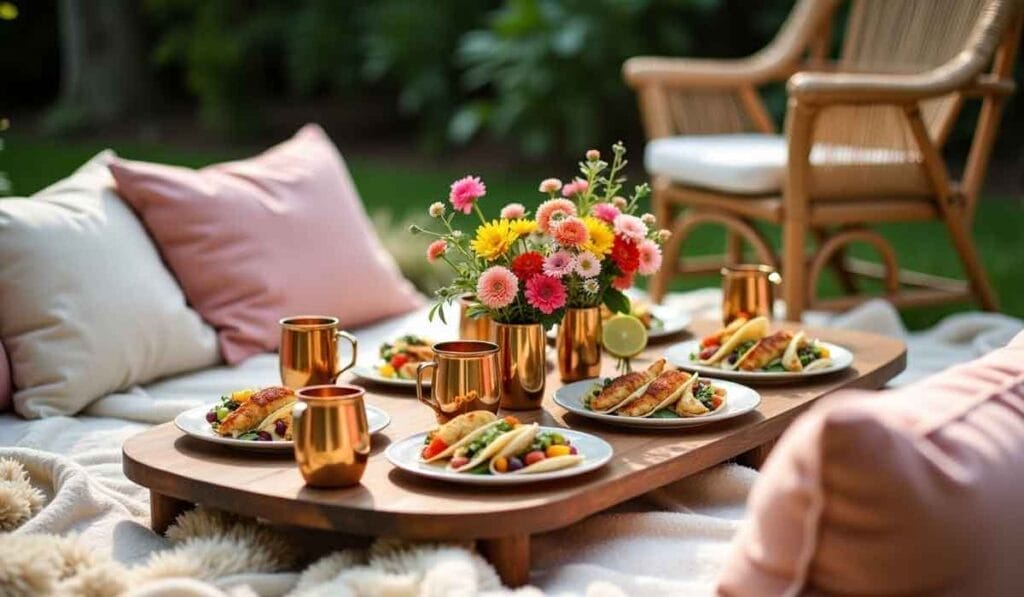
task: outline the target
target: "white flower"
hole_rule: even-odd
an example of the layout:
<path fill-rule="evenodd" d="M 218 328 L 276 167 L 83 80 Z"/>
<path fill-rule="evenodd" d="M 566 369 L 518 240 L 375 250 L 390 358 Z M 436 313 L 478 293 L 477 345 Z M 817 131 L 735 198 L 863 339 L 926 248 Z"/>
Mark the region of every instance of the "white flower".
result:
<path fill-rule="evenodd" d="M 454 230 L 451 234 L 452 237 L 456 239 L 460 238 L 463 236 L 463 232 L 460 230 Z"/>
<path fill-rule="evenodd" d="M 575 270 L 577 274 L 583 278 L 593 278 L 600 274 L 601 268 L 600 262 L 594 253 L 584 251 L 580 253 L 576 258 Z"/>
<path fill-rule="evenodd" d="M 429 214 L 431 217 L 438 218 L 444 215 L 445 211 L 445 205 L 441 202 L 435 202 L 430 205 L 429 210 Z"/>
<path fill-rule="evenodd" d="M 597 280 L 593 278 L 591 278 L 584 281 L 583 286 L 584 291 L 590 294 L 595 294 L 600 290 L 600 286 Z"/>

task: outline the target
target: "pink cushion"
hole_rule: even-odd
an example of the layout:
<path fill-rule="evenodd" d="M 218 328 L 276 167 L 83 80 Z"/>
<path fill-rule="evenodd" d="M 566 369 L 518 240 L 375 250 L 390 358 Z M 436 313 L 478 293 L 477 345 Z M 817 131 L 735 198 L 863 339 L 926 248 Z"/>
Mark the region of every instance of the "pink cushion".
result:
<path fill-rule="evenodd" d="M 234 364 L 256 353 L 276 349 L 279 341 L 278 319 L 294 314 L 336 315 L 347 328 L 415 309 L 423 300 L 378 241 L 340 154 L 320 127 L 312 124 L 304 126 L 294 137 L 251 159 L 214 165 L 199 170 L 118 159 L 110 167 L 122 195 L 140 215 L 194 308 L 217 329 L 223 355 L 227 361 Z"/>
<path fill-rule="evenodd" d="M 888 392 L 851 391 L 802 417 L 784 436 L 770 458 L 749 499 L 749 524 L 737 535 L 734 552 L 719 579 L 719 595 L 767 595 L 809 593 L 876 594 L 1024 594 L 1024 471 L 1024 337 L 1022 333 L 1007 347 L 916 384 Z"/>
<path fill-rule="evenodd" d="M 10 368 L 9 361 L 2 343 L 0 343 L 0 413 L 11 409 L 13 389 L 11 381 Z"/>

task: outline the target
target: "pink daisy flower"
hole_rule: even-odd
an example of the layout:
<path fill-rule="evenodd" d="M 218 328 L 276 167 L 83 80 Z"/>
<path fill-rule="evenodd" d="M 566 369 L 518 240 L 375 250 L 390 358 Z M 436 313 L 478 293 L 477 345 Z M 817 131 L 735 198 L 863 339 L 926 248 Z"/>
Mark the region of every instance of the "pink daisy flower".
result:
<path fill-rule="evenodd" d="M 485 195 L 486 191 L 486 186 L 479 177 L 471 176 L 467 176 L 452 183 L 450 189 L 449 200 L 455 209 L 467 214 L 471 212 L 476 200 Z"/>
<path fill-rule="evenodd" d="M 573 196 L 576 194 L 582 194 L 586 192 L 589 187 L 588 181 L 580 178 L 576 178 L 571 182 L 562 187 L 562 196 L 568 198 Z"/>
<path fill-rule="evenodd" d="M 551 199 L 544 202 L 538 207 L 536 216 L 538 228 L 541 232 L 548 233 L 551 231 L 552 219 L 556 221 L 563 218 L 576 215 L 576 207 L 574 203 L 566 199 Z"/>
<path fill-rule="evenodd" d="M 439 239 L 430 244 L 427 249 L 427 260 L 432 263 L 445 254 L 447 250 L 447 243 L 444 239 Z"/>
<path fill-rule="evenodd" d="M 490 309 L 499 309 L 507 306 L 514 301 L 518 292 L 518 278 L 507 268 L 500 266 L 493 266 L 482 273 L 478 281 L 476 292 L 476 296 L 481 303 Z"/>
<path fill-rule="evenodd" d="M 646 236 L 648 231 L 648 227 L 641 219 L 631 215 L 625 214 L 621 214 L 614 219 L 614 231 L 619 235 L 637 242 L 642 241 Z"/>
<path fill-rule="evenodd" d="M 543 193 L 556 193 L 562 188 L 563 184 L 558 178 L 549 178 L 542 181 L 539 186 L 539 191 Z"/>
<path fill-rule="evenodd" d="M 552 236 L 558 244 L 568 247 L 578 247 L 586 243 L 589 239 L 589 233 L 583 221 L 574 216 L 570 216 L 552 226 Z"/>
<path fill-rule="evenodd" d="M 658 244 L 651 240 L 643 240 L 639 246 L 639 265 L 638 270 L 641 275 L 651 275 L 657 272 L 660 268 L 662 264 L 662 254 L 661 249 Z"/>
<path fill-rule="evenodd" d="M 600 274 L 601 269 L 601 265 L 596 255 L 590 252 L 583 252 L 576 256 L 576 265 L 575 270 L 577 274 L 583 278 L 593 278 Z"/>
<path fill-rule="evenodd" d="M 540 275 L 532 278 L 526 283 L 525 296 L 529 304 L 543 313 L 549 315 L 566 304 L 566 292 L 562 282 L 552 276 Z"/>
<path fill-rule="evenodd" d="M 510 203 L 503 207 L 500 213 L 500 217 L 504 219 L 517 219 L 525 217 L 526 211 L 525 206 L 519 203 Z"/>
<path fill-rule="evenodd" d="M 598 203 L 592 207 L 592 212 L 594 216 L 608 223 L 613 223 L 615 219 L 621 212 L 617 207 L 609 203 Z"/>
<path fill-rule="evenodd" d="M 573 256 L 566 251 L 558 251 L 548 256 L 545 260 L 543 266 L 544 273 L 551 277 L 560 278 L 572 272 L 575 268 L 575 260 Z"/>

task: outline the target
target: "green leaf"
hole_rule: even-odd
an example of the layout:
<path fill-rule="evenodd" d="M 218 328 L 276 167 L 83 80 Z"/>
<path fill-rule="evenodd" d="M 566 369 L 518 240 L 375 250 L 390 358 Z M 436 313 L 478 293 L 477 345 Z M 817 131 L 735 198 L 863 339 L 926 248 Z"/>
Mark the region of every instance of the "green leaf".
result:
<path fill-rule="evenodd" d="M 618 290 L 613 288 L 609 288 L 604 292 L 603 302 L 606 307 L 614 313 L 630 313 L 631 309 L 631 305 L 627 296 Z"/>

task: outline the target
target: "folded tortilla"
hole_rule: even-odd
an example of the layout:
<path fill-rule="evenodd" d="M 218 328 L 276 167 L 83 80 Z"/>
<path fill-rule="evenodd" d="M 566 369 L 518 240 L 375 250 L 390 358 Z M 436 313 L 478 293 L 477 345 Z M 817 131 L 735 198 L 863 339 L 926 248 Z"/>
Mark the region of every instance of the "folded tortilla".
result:
<path fill-rule="evenodd" d="M 693 391 L 696 386 L 696 374 L 695 379 L 689 384 L 681 397 L 675 404 L 674 411 L 678 416 L 686 418 L 700 416 L 710 414 L 718 411 L 725 407 L 726 399 L 726 391 L 722 388 L 712 385 L 715 394 L 721 397 L 722 401 L 718 408 L 713 410 L 706 407 L 701 401 L 696 398 Z"/>
<path fill-rule="evenodd" d="M 491 460 L 490 467 L 491 473 L 499 475 L 506 474 L 534 474 L 553 471 L 571 467 L 584 461 L 581 455 L 568 455 L 549 457 L 518 470 L 500 474 L 495 468 L 495 461 L 501 457 L 509 458 L 514 457 L 522 458 L 528 451 L 539 432 L 538 424 L 520 426 L 523 431 L 506 443 L 501 450 L 494 454 Z"/>
<path fill-rule="evenodd" d="M 649 417 L 654 413 L 675 403 L 685 391 L 688 386 L 696 380 L 697 376 L 683 371 L 671 370 L 662 373 L 648 385 L 642 395 L 615 410 L 615 414 L 627 417 Z"/>
<path fill-rule="evenodd" d="M 291 441 L 293 438 L 293 416 L 292 414 L 295 401 L 280 408 L 269 415 L 257 426 L 256 431 L 265 431 L 269 433 L 274 440 L 280 440 Z M 279 435 L 276 430 L 278 420 L 283 420 L 287 428 L 284 436 Z"/>
<path fill-rule="evenodd" d="M 784 369 L 791 372 L 799 372 L 803 370 L 803 366 L 799 358 L 798 351 L 801 346 L 806 343 L 805 335 L 804 331 L 799 331 L 792 339 L 784 351 L 781 361 Z"/>
<path fill-rule="evenodd" d="M 424 461 L 429 462 L 445 459 L 450 457 L 458 447 L 468 442 L 486 427 L 497 422 L 497 418 L 495 414 L 489 411 L 478 410 L 462 414 L 452 419 L 438 428 L 434 435 L 443 439 L 448 447 L 443 451 Z"/>
<path fill-rule="evenodd" d="M 765 317 L 757 317 L 747 322 L 728 338 L 710 358 L 699 360 L 699 363 L 703 365 L 713 365 L 718 363 L 724 359 L 735 350 L 737 346 L 747 341 L 758 341 L 768 333 L 769 325 L 769 320 Z M 723 367 L 730 369 L 735 368 L 735 364 L 723 363 Z M 742 359 L 737 359 L 737 363 Z"/>
<path fill-rule="evenodd" d="M 529 425 L 519 425 L 499 436 L 473 456 L 467 463 L 459 467 L 452 467 L 449 462 L 447 469 L 454 472 L 467 472 L 486 462 L 490 461 L 509 443 L 525 433 L 529 433 L 532 428 L 536 429 L 537 423 Z M 503 422 L 499 420 L 491 424 L 485 426 L 471 435 L 474 440 L 477 436 L 493 426 Z M 471 443 L 473 439 L 467 438 L 461 444 Z"/>

